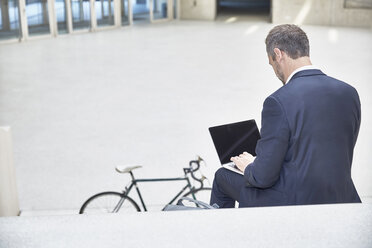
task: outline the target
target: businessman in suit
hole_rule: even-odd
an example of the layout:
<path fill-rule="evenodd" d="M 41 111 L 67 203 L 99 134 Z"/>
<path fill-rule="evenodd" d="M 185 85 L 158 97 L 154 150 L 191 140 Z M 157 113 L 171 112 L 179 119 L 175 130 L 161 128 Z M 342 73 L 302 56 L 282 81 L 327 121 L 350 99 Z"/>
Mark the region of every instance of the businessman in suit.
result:
<path fill-rule="evenodd" d="M 342 203 L 357 203 L 361 202 L 351 177 L 351 168 L 353 156 L 353 151 L 358 135 L 361 117 L 360 102 L 357 91 L 351 86 L 343 82 L 328 76 L 312 65 L 309 56 L 309 42 L 305 32 L 295 25 L 284 24 L 274 27 L 269 33 L 265 41 L 269 62 L 277 76 L 284 85 L 266 99 L 263 104 L 262 117 L 261 138 L 258 142 L 256 148 L 256 158 L 246 152 L 231 159 L 244 174 L 244 176 L 222 168 L 216 172 L 211 195 L 211 204 L 216 203 L 222 208 L 235 207 L 235 201 L 239 201 L 239 207 Z"/>

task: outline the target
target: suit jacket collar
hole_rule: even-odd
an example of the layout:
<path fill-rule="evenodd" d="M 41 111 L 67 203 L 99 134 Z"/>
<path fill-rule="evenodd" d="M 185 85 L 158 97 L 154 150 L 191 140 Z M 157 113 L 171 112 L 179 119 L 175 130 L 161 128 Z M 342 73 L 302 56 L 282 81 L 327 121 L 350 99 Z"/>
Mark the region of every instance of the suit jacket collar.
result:
<path fill-rule="evenodd" d="M 304 77 L 318 75 L 325 75 L 321 70 L 317 69 L 311 69 L 309 70 L 303 70 L 298 72 L 294 74 L 288 83 L 290 83 L 293 79 L 301 77 Z"/>

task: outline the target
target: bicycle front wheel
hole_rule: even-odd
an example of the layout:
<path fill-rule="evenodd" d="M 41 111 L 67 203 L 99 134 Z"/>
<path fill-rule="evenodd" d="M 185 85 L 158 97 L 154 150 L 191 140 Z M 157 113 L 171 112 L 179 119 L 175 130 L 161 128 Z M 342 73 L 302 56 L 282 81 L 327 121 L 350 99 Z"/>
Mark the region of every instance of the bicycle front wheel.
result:
<path fill-rule="evenodd" d="M 207 187 L 204 188 L 193 190 L 184 195 L 184 197 L 187 197 L 201 201 L 209 204 L 211 195 L 211 188 Z"/>
<path fill-rule="evenodd" d="M 89 198 L 82 206 L 78 214 L 96 214 L 124 212 L 137 212 L 141 211 L 138 205 L 134 200 L 127 196 L 122 193 L 114 192 L 104 192 L 95 195 Z"/>

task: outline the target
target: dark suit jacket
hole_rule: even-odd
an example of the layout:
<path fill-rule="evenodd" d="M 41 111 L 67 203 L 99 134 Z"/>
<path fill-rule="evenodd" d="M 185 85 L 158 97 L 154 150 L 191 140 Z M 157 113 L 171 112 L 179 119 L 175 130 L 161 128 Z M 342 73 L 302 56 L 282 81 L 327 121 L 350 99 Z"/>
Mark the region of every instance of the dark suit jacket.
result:
<path fill-rule="evenodd" d="M 265 100 L 262 112 L 262 119 L 261 138 L 257 144 L 255 161 L 246 168 L 244 175 L 248 186 L 240 192 L 240 207 L 309 204 L 361 202 L 351 178 L 351 167 L 353 155 L 353 151 L 359 131 L 361 114 L 359 97 L 357 92 L 352 86 L 333 78 L 327 76 L 319 70 L 305 70 L 295 74 L 289 82 L 271 95 Z"/>

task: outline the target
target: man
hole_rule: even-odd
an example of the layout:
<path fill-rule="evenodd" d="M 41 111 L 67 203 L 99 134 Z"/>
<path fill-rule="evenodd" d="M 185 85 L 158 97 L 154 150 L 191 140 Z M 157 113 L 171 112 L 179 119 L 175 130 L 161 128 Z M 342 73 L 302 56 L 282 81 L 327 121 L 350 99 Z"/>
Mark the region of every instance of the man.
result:
<path fill-rule="evenodd" d="M 222 208 L 235 207 L 235 201 L 239 201 L 239 207 L 269 206 L 307 204 L 340 203 L 352 203 L 361 202 L 351 178 L 351 168 L 353 153 L 359 130 L 361 117 L 359 95 L 352 86 L 326 75 L 318 69 L 312 66 L 309 56 L 309 42 L 305 32 L 295 25 L 286 25 L 275 26 L 269 33 L 265 41 L 269 62 L 277 76 L 284 83 L 282 87 L 267 98 L 264 103 L 262 113 L 261 139 L 257 143 L 255 158 L 246 152 L 231 159 L 244 174 L 244 176 L 222 168 L 217 171 L 214 179 L 211 200 L 211 204 L 216 203 Z"/>

